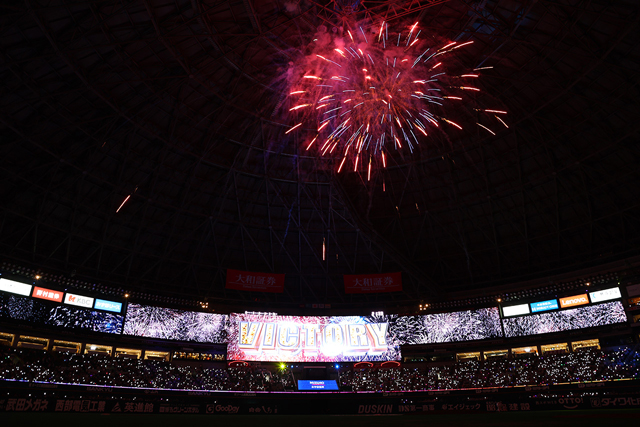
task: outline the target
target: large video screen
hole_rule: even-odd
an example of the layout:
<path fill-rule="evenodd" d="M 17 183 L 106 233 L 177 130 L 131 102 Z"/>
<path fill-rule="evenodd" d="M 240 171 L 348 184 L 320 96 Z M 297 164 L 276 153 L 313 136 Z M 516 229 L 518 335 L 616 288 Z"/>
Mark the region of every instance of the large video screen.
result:
<path fill-rule="evenodd" d="M 416 316 L 401 316 L 396 318 L 390 329 L 390 333 L 397 338 L 400 344 L 408 345 L 480 340 L 502 337 L 499 312 L 497 307 L 446 313 L 431 314 Z"/>
<path fill-rule="evenodd" d="M 247 313 L 247 314 L 230 314 L 227 359 L 234 360 L 304 362 L 339 362 L 400 360 L 399 341 L 388 331 L 393 318 L 389 316 L 359 316 L 337 317 L 285 316 Z"/>
<path fill-rule="evenodd" d="M 123 316 L 119 315 L 84 309 L 13 295 L 1 293 L 0 298 L 0 314 L 5 318 L 30 322 L 43 325 L 76 329 L 88 330 L 96 332 L 121 334 L 123 326 Z"/>
<path fill-rule="evenodd" d="M 503 319 L 505 335 L 507 337 L 515 337 L 573 330 L 619 323 L 628 321 L 623 306 L 619 300 L 614 302 L 606 303 L 559 311 L 514 318 Z"/>
<path fill-rule="evenodd" d="M 209 343 L 226 343 L 227 315 L 197 312 L 150 306 L 129 303 L 127 308 L 127 312 L 124 324 L 124 334 L 142 337 Z"/>

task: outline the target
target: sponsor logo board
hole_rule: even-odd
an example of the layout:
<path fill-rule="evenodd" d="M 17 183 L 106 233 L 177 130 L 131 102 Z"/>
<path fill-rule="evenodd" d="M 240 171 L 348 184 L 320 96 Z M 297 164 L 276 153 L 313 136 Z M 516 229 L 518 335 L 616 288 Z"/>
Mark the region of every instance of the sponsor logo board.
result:
<path fill-rule="evenodd" d="M 602 302 L 620 298 L 622 297 L 619 287 L 615 287 L 611 288 L 593 292 L 590 293 L 589 296 L 592 303 Z"/>
<path fill-rule="evenodd" d="M 32 296 L 35 298 L 43 299 L 51 301 L 62 302 L 64 292 L 60 291 L 57 291 L 39 287 L 34 287 L 33 294 Z"/>
<path fill-rule="evenodd" d="M 284 291 L 284 284 L 285 274 L 277 274 L 257 272 L 251 272 L 227 269 L 226 282 L 226 288 L 231 289 L 260 292 L 281 293 Z"/>
<path fill-rule="evenodd" d="M 506 317 L 521 315 L 529 314 L 530 313 L 529 306 L 528 304 L 518 304 L 520 305 L 509 306 L 503 307 L 503 316 Z"/>
<path fill-rule="evenodd" d="M 531 312 L 533 313 L 552 310 L 557 309 L 559 308 L 557 300 L 553 299 L 554 300 L 549 300 L 545 301 L 532 303 L 530 304 L 531 308 Z"/>
<path fill-rule="evenodd" d="M 560 305 L 562 308 L 583 305 L 588 304 L 589 300 L 587 294 L 581 294 L 563 298 L 560 298 Z"/>
<path fill-rule="evenodd" d="M 26 296 L 30 296 L 31 292 L 33 286 L 27 284 L 6 279 L 0 279 L 0 291 Z"/>
<path fill-rule="evenodd" d="M 89 297 L 75 294 L 67 293 L 65 296 L 64 303 L 77 306 L 89 308 L 93 308 L 94 298 Z"/>
<path fill-rule="evenodd" d="M 344 275 L 344 279 L 345 293 L 349 294 L 360 293 L 402 292 L 402 277 L 401 272 L 394 272 L 392 273 L 362 275 Z"/>
<path fill-rule="evenodd" d="M 122 303 L 111 301 L 99 299 L 96 299 L 94 304 L 94 308 L 96 309 L 120 313 L 122 309 Z"/>

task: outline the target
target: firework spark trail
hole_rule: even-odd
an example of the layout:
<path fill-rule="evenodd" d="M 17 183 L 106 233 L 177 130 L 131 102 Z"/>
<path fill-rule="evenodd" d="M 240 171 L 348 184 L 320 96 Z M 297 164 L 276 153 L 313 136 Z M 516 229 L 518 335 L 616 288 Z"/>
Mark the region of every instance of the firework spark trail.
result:
<path fill-rule="evenodd" d="M 305 150 L 317 150 L 320 156 L 335 156 L 338 173 L 342 170 L 345 162 L 351 163 L 353 170 L 367 173 L 370 180 L 371 168 L 385 168 L 388 161 L 384 157 L 394 151 L 408 150 L 412 152 L 436 130 L 455 133 L 464 128 L 452 118 L 458 117 L 475 98 L 468 94 L 482 92 L 479 88 L 464 83 L 480 77 L 481 71 L 491 67 L 481 67 L 470 72 L 448 75 L 448 66 L 452 52 L 458 53 L 472 42 L 428 46 L 427 39 L 418 37 L 421 33 L 417 22 L 397 34 L 390 32 L 388 24 L 384 22 L 370 29 L 359 26 L 356 31 L 347 30 L 348 38 L 335 37 L 331 43 L 316 44 L 309 63 L 294 66 L 294 81 L 289 82 L 290 115 L 293 122 L 284 134 L 302 135 Z M 507 112 L 486 108 L 467 108 L 477 116 L 473 122 L 494 135 L 491 125 L 496 123 L 507 124 L 496 115 Z M 353 144 L 356 149 L 348 151 Z"/>

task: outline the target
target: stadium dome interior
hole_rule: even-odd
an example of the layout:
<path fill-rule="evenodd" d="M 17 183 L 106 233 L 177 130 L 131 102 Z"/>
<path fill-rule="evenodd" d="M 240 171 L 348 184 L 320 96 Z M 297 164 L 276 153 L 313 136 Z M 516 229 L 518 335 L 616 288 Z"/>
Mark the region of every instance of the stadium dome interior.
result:
<path fill-rule="evenodd" d="M 602 272 L 617 272 L 640 262 L 640 173 L 639 7 L 635 1 L 395 0 L 372 1 L 322 0 L 142 0 L 97 2 L 26 0 L 0 4 L 0 74 L 2 78 L 0 166 L 0 259 L 4 273 L 42 275 L 45 281 L 79 289 L 167 306 L 204 305 L 219 312 L 248 309 L 303 313 L 310 304 L 325 304 L 337 312 L 382 309 L 398 312 L 416 310 L 419 303 L 443 304 L 463 300 L 495 303 L 495 297 Z M 337 173 L 333 160 L 305 149 L 304 141 L 292 132 L 286 109 L 286 71 L 302 59 L 317 34 L 341 34 L 355 22 L 384 22 L 404 29 L 417 21 L 423 33 L 440 40 L 473 43 L 458 52 L 456 59 L 470 69 L 490 66 L 477 85 L 505 112 L 505 125 L 486 133 L 471 116 L 459 123 L 462 130 L 431 138 L 415 152 L 395 160 L 370 179 L 348 170 Z M 284 293 L 256 293 L 225 288 L 226 269 L 286 274 Z M 344 294 L 343 275 L 402 272 L 402 292 L 358 295 Z"/>

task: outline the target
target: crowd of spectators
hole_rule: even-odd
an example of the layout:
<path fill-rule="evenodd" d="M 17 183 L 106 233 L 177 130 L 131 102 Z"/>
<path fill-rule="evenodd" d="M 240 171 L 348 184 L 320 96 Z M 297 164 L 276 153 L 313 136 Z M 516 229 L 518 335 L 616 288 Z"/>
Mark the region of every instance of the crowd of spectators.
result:
<path fill-rule="evenodd" d="M 340 377 L 340 388 L 356 391 L 396 391 L 462 389 L 473 388 L 529 386 L 598 381 L 609 381 L 619 379 L 640 379 L 640 353 L 633 348 L 626 347 L 606 352 L 595 349 L 586 349 L 572 353 L 525 357 L 516 359 L 506 358 L 494 358 L 481 361 L 477 360 L 462 361 L 441 366 L 435 366 L 424 369 L 413 368 L 367 369 L 342 371 Z"/>
<path fill-rule="evenodd" d="M 117 358 L 96 354 L 86 354 L 50 353 L 45 351 L 18 349 L 4 349 L 0 357 L 0 379 L 53 383 L 149 388 L 193 390 L 270 391 L 294 390 L 294 381 L 290 370 L 279 369 L 273 372 L 263 368 L 243 367 L 215 368 L 191 364 L 187 365 L 160 360 L 145 360 L 125 358 Z"/>
<path fill-rule="evenodd" d="M 516 359 L 502 358 L 462 361 L 443 365 L 418 368 L 397 367 L 356 369 L 342 367 L 339 372 L 339 389 L 347 391 L 398 391 L 479 388 L 484 387 L 505 387 L 543 385 L 574 382 L 607 381 L 619 379 L 640 379 L 640 353 L 634 348 L 624 347 L 617 350 L 604 351 L 595 349 L 587 349 L 572 353 L 525 357 Z M 166 361 L 117 358 L 102 355 L 57 353 L 15 348 L 0 349 L 0 379 L 36 382 L 169 389 L 194 390 L 265 391 L 295 391 L 295 375 L 290 369 L 277 366 L 215 367 Z"/>

